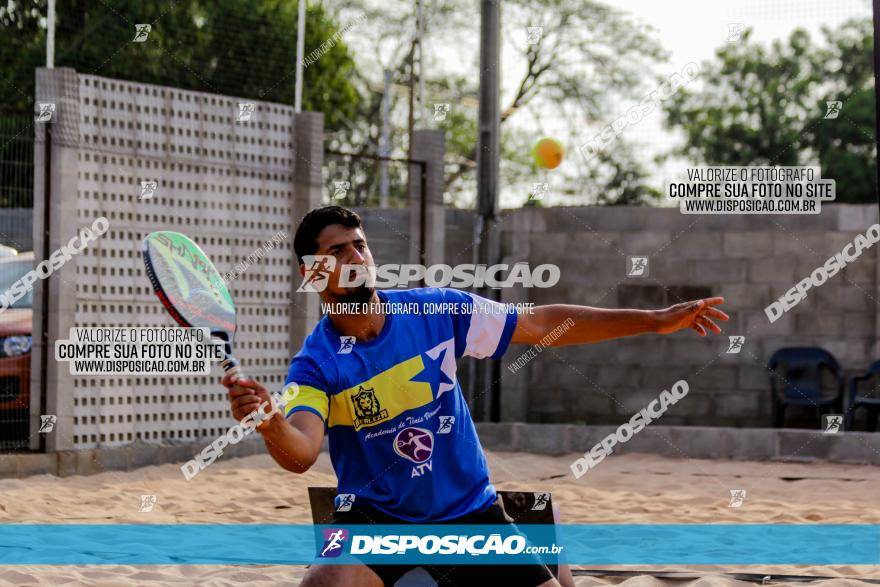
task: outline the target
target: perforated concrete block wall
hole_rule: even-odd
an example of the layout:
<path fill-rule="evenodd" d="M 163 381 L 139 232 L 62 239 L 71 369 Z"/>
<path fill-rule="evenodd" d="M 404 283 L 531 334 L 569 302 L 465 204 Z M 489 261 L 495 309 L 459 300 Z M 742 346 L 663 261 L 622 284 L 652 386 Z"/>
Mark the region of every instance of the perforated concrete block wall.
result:
<path fill-rule="evenodd" d="M 100 216 L 107 217 L 111 229 L 75 259 L 75 275 L 63 273 L 76 287 L 62 284 L 54 291 L 76 292 L 74 324 L 81 327 L 174 325 L 155 297 L 145 272 L 140 249 L 143 236 L 154 230 L 174 230 L 187 234 L 203 248 L 223 275 L 263 247 L 262 258 L 228 281 L 239 314 L 235 350 L 248 374 L 256 376 L 270 390 L 281 388 L 294 343 L 303 333 L 291 333 L 292 313 L 307 311 L 292 293 L 293 223 L 309 209 L 295 195 L 296 156 L 294 146 L 296 114 L 286 106 L 78 74 L 76 107 L 67 107 L 56 143 L 76 152 L 74 158 L 53 158 L 53 166 L 75 159 L 75 188 L 52 186 L 76 213 L 76 226 L 87 226 Z M 72 377 L 59 367 L 59 378 L 72 378 L 72 448 L 114 447 L 134 442 L 189 442 L 221 435 L 233 424 L 225 389 L 219 383 L 219 366 L 210 375 L 169 377 Z M 140 198 L 144 181 L 157 182 L 153 197 Z M 249 119 L 241 120 L 241 103 L 255 104 Z M 311 159 L 316 153 L 299 153 L 300 158 Z"/>

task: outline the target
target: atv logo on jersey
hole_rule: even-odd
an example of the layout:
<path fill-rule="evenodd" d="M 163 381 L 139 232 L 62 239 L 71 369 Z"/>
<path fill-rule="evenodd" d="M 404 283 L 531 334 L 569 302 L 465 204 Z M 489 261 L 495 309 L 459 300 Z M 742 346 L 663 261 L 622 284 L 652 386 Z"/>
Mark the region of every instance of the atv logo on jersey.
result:
<path fill-rule="evenodd" d="M 432 464 L 431 457 L 433 452 L 434 436 L 429 430 L 415 427 L 409 427 L 399 431 L 394 440 L 393 447 L 396 454 L 416 464 L 412 471 L 411 477 L 421 476 L 428 471 L 432 471 Z"/>
<path fill-rule="evenodd" d="M 355 414 L 354 423 L 355 431 L 363 426 L 377 422 L 387 418 L 388 414 L 387 410 L 382 409 L 373 389 L 369 389 L 359 386 L 358 393 L 351 396 Z"/>

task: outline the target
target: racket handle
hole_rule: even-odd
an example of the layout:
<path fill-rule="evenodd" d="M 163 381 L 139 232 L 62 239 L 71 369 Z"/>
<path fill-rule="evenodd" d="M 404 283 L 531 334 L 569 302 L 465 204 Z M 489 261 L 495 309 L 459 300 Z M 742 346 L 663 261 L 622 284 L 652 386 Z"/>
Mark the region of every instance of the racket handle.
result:
<path fill-rule="evenodd" d="M 224 347 L 223 353 L 226 357 L 220 363 L 226 374 L 234 374 L 240 377 L 245 377 L 242 371 L 239 361 L 233 356 L 231 342 L 225 339 L 225 336 L 222 340 Z"/>
<path fill-rule="evenodd" d="M 240 364 L 234 357 L 229 356 L 220 362 L 226 374 L 234 374 L 240 377 L 244 377 Z"/>

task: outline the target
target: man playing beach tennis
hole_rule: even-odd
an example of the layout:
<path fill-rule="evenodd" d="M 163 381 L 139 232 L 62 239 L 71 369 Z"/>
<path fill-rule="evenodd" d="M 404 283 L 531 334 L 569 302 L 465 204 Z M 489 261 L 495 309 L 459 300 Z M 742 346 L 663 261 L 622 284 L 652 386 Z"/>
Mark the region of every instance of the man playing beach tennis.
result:
<path fill-rule="evenodd" d="M 304 281 L 317 286 L 322 302 L 356 310 L 351 313 L 336 312 L 324 315 L 291 362 L 286 383 L 298 386 L 296 397 L 259 427 L 271 455 L 284 469 L 303 474 L 316 461 L 326 432 L 339 493 L 332 523 L 406 525 L 411 523 L 512 524 L 490 482 L 487 463 L 456 375 L 456 359 L 464 356 L 499 359 L 511 344 L 537 344 L 562 323 L 571 324 L 550 346 L 582 344 L 652 332 L 666 334 L 689 328 L 703 335 L 722 332 L 712 319 L 727 320 L 728 316 L 716 308 L 724 299 L 712 298 L 679 304 L 662 310 L 601 309 L 574 305 L 545 305 L 518 314 L 513 308 L 460 290 L 441 288 L 378 291 L 367 284 L 341 288 L 339 275 L 343 266 L 374 266 L 359 216 L 349 210 L 333 205 L 308 212 L 297 229 L 294 246 Z M 561 585 L 537 557 L 533 565 L 481 566 L 423 566 L 440 585 L 473 585 L 483 580 L 505 586 Z M 393 584 L 413 566 L 314 565 L 302 585 L 376 587 Z M 229 391 L 233 415 L 239 421 L 271 397 L 256 381 L 228 376 L 222 381 Z M 313 273 L 315 256 L 326 256 L 320 278 Z M 394 307 L 410 309 L 405 312 L 384 311 Z"/>

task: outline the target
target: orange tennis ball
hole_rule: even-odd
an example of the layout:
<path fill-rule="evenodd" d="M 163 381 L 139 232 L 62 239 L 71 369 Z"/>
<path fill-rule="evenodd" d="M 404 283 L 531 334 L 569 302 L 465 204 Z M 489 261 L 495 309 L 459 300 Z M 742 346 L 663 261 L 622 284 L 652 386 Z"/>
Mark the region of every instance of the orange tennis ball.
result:
<path fill-rule="evenodd" d="M 562 161 L 564 154 L 564 148 L 557 140 L 550 138 L 541 138 L 535 145 L 532 150 L 532 155 L 537 166 L 544 169 L 553 169 L 559 166 Z"/>

